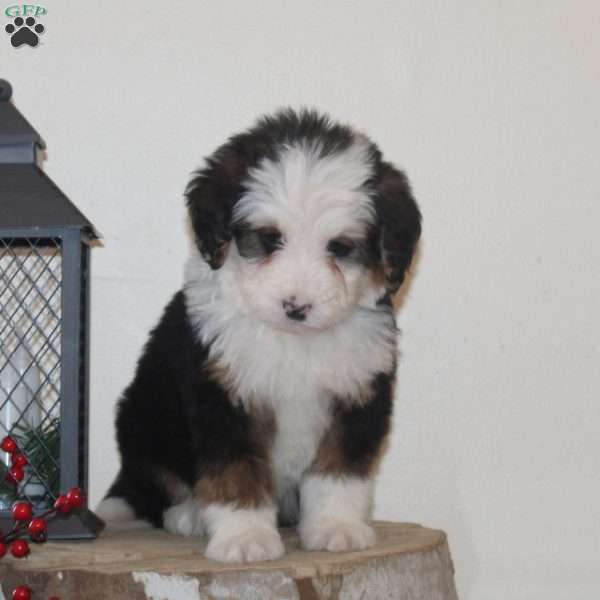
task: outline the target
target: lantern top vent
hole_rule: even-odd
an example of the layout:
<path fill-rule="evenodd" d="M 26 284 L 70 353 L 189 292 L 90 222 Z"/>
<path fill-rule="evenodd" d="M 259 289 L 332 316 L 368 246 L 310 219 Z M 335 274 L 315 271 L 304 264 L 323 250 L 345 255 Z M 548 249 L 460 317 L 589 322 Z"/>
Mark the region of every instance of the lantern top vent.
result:
<path fill-rule="evenodd" d="M 42 138 L 11 102 L 12 88 L 8 81 L 0 79 L 0 237 L 4 231 L 17 232 L 21 230 L 38 231 L 43 235 L 44 230 L 80 229 L 87 238 L 97 238 L 98 234 L 92 224 L 47 176 L 39 167 L 37 163 L 38 150 L 46 148 Z"/>

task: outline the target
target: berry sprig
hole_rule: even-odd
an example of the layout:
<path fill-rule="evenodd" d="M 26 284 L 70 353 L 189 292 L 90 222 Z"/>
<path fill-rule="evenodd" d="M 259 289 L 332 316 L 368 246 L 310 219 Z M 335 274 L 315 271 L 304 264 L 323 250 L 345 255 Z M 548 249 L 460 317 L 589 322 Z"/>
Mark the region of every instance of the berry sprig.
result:
<path fill-rule="evenodd" d="M 28 535 L 31 541 L 41 544 L 47 540 L 48 526 L 47 521 L 58 515 L 65 515 L 74 510 L 84 507 L 86 503 L 85 493 L 79 487 L 74 487 L 65 494 L 58 496 L 53 507 L 39 515 L 34 516 L 32 504 L 26 501 L 16 502 L 12 507 L 11 512 L 13 520 L 13 528 L 6 534 L 0 533 L 0 560 L 9 551 L 16 558 L 25 558 L 30 552 L 29 544 L 26 539 L 22 539 L 22 535 Z M 20 451 L 14 438 L 7 436 L 0 443 L 0 449 L 11 455 L 11 467 L 4 478 L 16 486 L 25 476 L 24 468 L 28 463 L 26 458 Z M 31 600 L 33 592 L 26 586 L 19 586 L 13 590 L 11 600 Z M 60 600 L 54 596 L 48 600 Z"/>
<path fill-rule="evenodd" d="M 21 453 L 15 440 L 11 437 L 7 435 L 0 444 L 0 448 L 11 455 L 11 466 L 8 470 L 5 476 L 5 480 L 11 484 L 16 485 L 23 480 L 25 475 L 24 468 L 28 463 L 26 457 Z"/>

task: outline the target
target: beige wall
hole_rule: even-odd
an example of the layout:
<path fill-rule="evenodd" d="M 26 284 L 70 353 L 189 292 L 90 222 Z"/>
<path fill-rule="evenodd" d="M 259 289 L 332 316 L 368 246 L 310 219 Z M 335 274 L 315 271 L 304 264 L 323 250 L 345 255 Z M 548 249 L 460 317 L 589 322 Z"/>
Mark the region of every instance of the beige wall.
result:
<path fill-rule="evenodd" d="M 0 73 L 14 84 L 16 103 L 49 142 L 47 170 L 105 235 L 93 258 L 91 498 L 97 502 L 117 468 L 112 426 L 113 403 L 130 378 L 141 347 L 167 299 L 179 287 L 187 246 L 181 193 L 189 172 L 229 134 L 249 124 L 258 114 L 284 104 L 311 104 L 364 128 L 410 176 L 424 213 L 424 237 L 416 272 L 399 316 L 403 355 L 391 448 L 381 473 L 377 496 L 378 517 L 421 522 L 448 530 L 462 599 L 508 600 L 589 599 L 600 597 L 600 318 L 600 242 L 600 4 L 592 1 L 405 1 L 121 2 L 47 2 L 46 30 L 41 47 L 13 49 L 0 30 Z"/>

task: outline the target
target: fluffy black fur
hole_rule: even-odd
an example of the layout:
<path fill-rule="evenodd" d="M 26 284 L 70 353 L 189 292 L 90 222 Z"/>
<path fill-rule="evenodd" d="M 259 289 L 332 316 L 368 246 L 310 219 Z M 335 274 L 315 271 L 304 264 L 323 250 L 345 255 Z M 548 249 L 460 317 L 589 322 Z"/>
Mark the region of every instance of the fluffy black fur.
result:
<path fill-rule="evenodd" d="M 226 465 L 243 459 L 260 462 L 266 460 L 265 450 L 260 440 L 253 439 L 250 424 L 250 417 L 242 408 L 231 403 L 223 386 L 211 379 L 206 360 L 208 349 L 197 342 L 187 315 L 182 291 L 178 292 L 167 307 L 158 325 L 152 332 L 139 362 L 134 380 L 126 390 L 118 408 L 116 424 L 118 445 L 122 458 L 122 468 L 106 497 L 123 497 L 134 509 L 138 518 L 145 518 L 158 527 L 162 526 L 162 513 L 172 502 L 169 492 L 160 479 L 161 468 L 176 475 L 191 488 L 204 477 L 218 474 Z"/>

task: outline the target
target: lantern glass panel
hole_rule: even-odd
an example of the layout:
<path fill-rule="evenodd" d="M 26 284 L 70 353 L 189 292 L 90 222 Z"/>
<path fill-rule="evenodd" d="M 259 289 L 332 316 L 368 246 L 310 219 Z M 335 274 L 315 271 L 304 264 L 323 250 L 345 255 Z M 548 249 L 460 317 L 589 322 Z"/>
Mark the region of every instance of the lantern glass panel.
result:
<path fill-rule="evenodd" d="M 0 482 L 0 511 L 8 509 L 16 497 L 27 499 L 40 508 L 51 505 L 58 494 L 60 482 L 60 437 L 62 286 L 62 244 L 60 238 L 0 238 L 0 438 L 8 434 L 15 438 L 28 463 L 24 468 L 24 479 L 16 486 L 4 481 Z M 0 457 L 10 467 L 10 457 L 1 453 Z"/>

